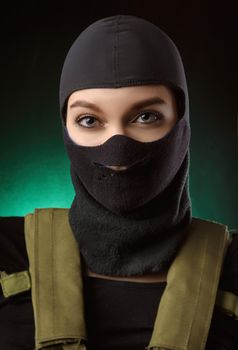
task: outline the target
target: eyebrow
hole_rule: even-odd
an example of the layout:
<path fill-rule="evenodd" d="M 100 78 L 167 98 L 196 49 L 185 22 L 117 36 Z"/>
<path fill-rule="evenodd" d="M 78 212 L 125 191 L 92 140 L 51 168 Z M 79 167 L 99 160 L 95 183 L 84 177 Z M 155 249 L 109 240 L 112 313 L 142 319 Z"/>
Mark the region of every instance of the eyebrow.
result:
<path fill-rule="evenodd" d="M 146 106 L 154 104 L 161 104 L 159 105 L 166 104 L 166 103 L 163 99 L 157 96 L 142 100 L 141 100 L 132 104 L 131 106 L 131 110 L 134 110 L 146 107 Z M 77 100 L 71 104 L 69 108 L 84 107 L 90 108 L 100 113 L 101 112 L 102 112 L 100 108 L 96 105 L 92 103 L 85 100 Z"/>

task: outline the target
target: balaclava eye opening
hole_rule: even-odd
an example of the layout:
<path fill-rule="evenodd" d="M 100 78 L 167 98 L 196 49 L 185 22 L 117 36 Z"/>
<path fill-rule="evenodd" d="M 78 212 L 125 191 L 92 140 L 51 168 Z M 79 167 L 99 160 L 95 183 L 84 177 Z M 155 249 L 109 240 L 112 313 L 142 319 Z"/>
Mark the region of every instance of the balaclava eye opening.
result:
<path fill-rule="evenodd" d="M 185 111 L 185 98 L 184 94 L 182 90 L 176 87 L 171 85 L 167 85 L 167 86 L 171 91 L 174 95 L 176 100 L 176 104 L 178 116 L 179 120 L 182 117 Z M 67 108 L 68 102 L 70 95 L 66 98 L 66 99 L 63 105 L 61 113 L 61 118 L 63 126 L 66 126 L 67 116 Z"/>
<path fill-rule="evenodd" d="M 60 108 L 64 142 L 70 161 L 71 178 L 75 191 L 75 196 L 69 211 L 69 221 L 74 235 L 79 245 L 80 252 L 85 263 L 92 271 L 106 275 L 123 276 L 140 275 L 146 273 L 161 272 L 169 266 L 186 236 L 186 230 L 191 220 L 191 203 L 189 195 L 189 150 L 190 134 L 188 94 L 185 73 L 180 55 L 174 43 L 164 32 L 151 22 L 135 16 L 123 15 L 116 15 L 99 20 L 93 23 L 80 34 L 71 47 L 65 59 L 60 82 Z M 91 88 L 119 88 L 125 86 L 135 86 L 149 84 L 159 84 L 168 86 L 175 92 L 180 118 L 174 126 L 163 138 L 150 142 L 140 142 L 125 135 L 114 135 L 101 145 L 91 147 L 78 145 L 70 138 L 63 119 L 66 113 L 67 100 L 74 91 Z M 133 165 L 121 173 L 104 166 L 106 165 L 129 165 Z"/>

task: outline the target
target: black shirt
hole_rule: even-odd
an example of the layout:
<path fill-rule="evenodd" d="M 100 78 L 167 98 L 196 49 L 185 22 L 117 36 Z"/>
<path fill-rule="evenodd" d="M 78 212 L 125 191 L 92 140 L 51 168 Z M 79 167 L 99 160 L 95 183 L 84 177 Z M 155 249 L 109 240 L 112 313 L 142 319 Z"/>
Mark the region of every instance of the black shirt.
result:
<path fill-rule="evenodd" d="M 143 350 L 148 346 L 151 337 L 154 324 L 160 299 L 166 286 L 166 282 L 160 283 L 142 283 L 134 282 L 109 280 L 87 276 L 84 280 L 85 320 L 87 327 L 89 349 L 122 350 L 122 349 Z"/>
<path fill-rule="evenodd" d="M 85 317 L 88 336 L 88 343 L 87 350 L 142 350 L 149 344 L 158 307 L 166 282 L 158 283 L 148 283 L 106 280 L 100 278 L 85 276 L 84 281 Z M 0 350 L 32 350 L 34 346 L 34 318 L 30 291 L 5 299 L 0 289 Z M 10 273 L 27 270 L 29 266 L 24 237 L 24 217 L 8 217 L 0 219 L 0 269 Z M 215 308 L 207 341 L 206 350 L 220 350 L 224 349 L 233 350 L 238 349 L 238 321 L 222 313 Z M 220 288 L 238 294 L 238 236 L 235 237 L 228 250 L 225 261 L 223 273 L 220 282 Z"/>

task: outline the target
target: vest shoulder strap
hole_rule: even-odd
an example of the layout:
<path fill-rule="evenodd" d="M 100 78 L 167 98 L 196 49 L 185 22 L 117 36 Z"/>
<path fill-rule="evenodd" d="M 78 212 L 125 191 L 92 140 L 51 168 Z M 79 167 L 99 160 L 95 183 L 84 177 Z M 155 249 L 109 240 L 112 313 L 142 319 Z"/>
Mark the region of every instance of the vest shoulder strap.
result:
<path fill-rule="evenodd" d="M 167 285 L 160 302 L 153 332 L 148 349 L 157 348 L 155 349 L 186 350 L 203 350 L 205 347 L 214 307 L 223 260 L 229 240 L 229 236 L 227 226 L 217 223 L 196 218 L 193 218 L 191 223 L 188 227 L 187 236 L 186 240 L 173 262 L 168 272 L 167 281 Z"/>
<path fill-rule="evenodd" d="M 81 262 L 77 244 L 71 230 L 68 219 L 68 209 L 54 208 L 48 209 L 36 209 L 34 213 L 25 215 L 25 235 L 27 251 L 29 259 L 30 271 L 32 286 L 32 301 L 34 313 L 35 327 L 35 346 L 37 350 L 46 348 L 50 349 L 60 344 L 65 348 L 68 343 L 67 350 L 82 350 L 84 346 L 83 342 L 86 338 L 86 332 L 83 313 L 84 309 L 82 291 Z"/>

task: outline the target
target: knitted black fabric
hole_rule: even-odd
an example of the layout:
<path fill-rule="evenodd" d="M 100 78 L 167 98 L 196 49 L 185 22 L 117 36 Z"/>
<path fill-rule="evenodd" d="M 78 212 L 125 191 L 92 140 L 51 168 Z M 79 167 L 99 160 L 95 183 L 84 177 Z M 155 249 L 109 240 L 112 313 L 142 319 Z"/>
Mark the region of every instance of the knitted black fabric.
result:
<path fill-rule="evenodd" d="M 134 16 L 118 15 L 100 20 L 92 24 L 81 33 L 72 46 L 65 60 L 60 83 L 60 105 L 62 117 L 63 137 L 71 164 L 71 176 L 76 194 L 70 209 L 69 220 L 74 234 L 79 244 L 80 251 L 86 263 L 92 271 L 107 275 L 122 276 L 139 275 L 151 272 L 159 272 L 167 268 L 176 254 L 186 235 L 186 229 L 191 220 L 191 203 L 189 193 L 189 152 L 190 132 L 188 95 L 185 75 L 180 55 L 172 40 L 155 25 L 143 19 Z M 68 98 L 74 91 L 86 88 L 96 88 L 105 87 L 118 88 L 124 86 L 147 84 L 164 84 L 175 91 L 180 102 L 179 107 L 180 114 L 177 122 L 170 132 L 161 139 L 151 142 L 140 142 L 123 135 L 115 135 L 99 146 L 87 147 L 76 144 L 70 137 L 65 126 L 64 114 Z M 120 173 L 104 167 L 104 165 L 127 165 L 133 163 L 138 164 Z"/>
<path fill-rule="evenodd" d="M 190 203 L 188 199 L 187 184 L 187 179 L 184 184 L 184 172 L 187 172 L 188 157 L 186 157 L 179 171 L 168 187 L 159 195 L 145 205 L 126 215 L 117 215 L 108 210 L 98 203 L 93 197 L 89 195 L 85 188 L 78 179 L 74 172 L 71 173 L 73 181 L 77 189 L 77 193 L 72 204 L 69 217 L 72 229 L 79 244 L 81 254 L 92 271 L 106 275 L 117 276 L 122 276 L 141 275 L 148 272 L 159 272 L 167 269 L 177 252 L 186 234 L 185 229 L 190 221 Z"/>

